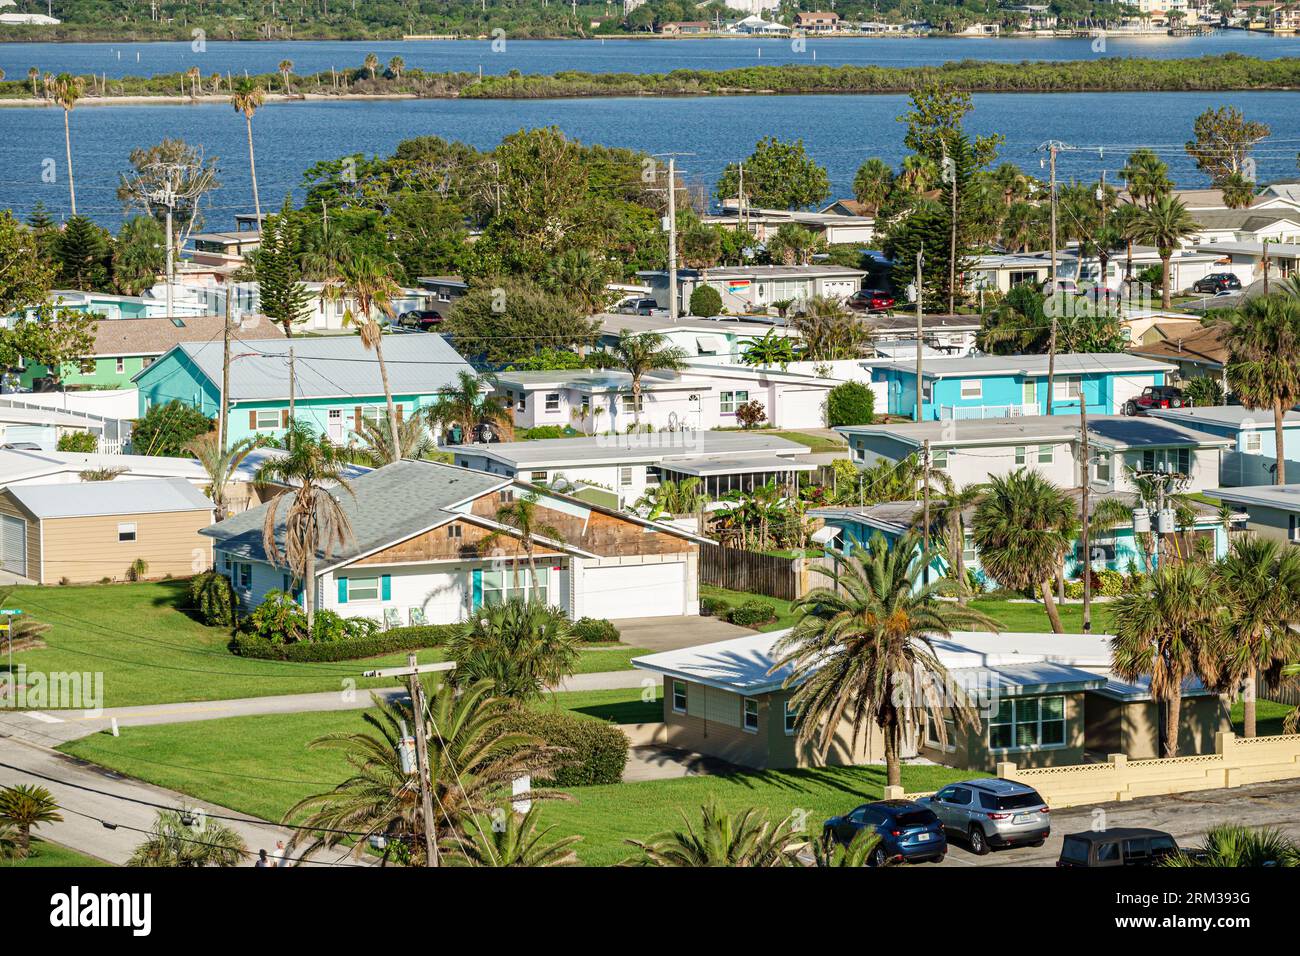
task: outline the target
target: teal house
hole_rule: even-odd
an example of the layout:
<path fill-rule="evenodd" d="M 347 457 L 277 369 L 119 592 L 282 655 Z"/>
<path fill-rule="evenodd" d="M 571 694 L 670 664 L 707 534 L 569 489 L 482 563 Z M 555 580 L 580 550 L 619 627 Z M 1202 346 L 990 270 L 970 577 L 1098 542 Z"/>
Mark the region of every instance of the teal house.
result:
<path fill-rule="evenodd" d="M 1126 353 L 1066 354 L 1056 355 L 1051 391 L 1048 395 L 1048 355 L 981 355 L 923 360 L 921 383 L 921 420 L 956 420 L 1078 413 L 1081 394 L 1091 415 L 1121 415 L 1126 403 L 1148 387 L 1164 384 L 1166 375 L 1176 369 L 1170 364 Z M 915 416 L 917 399 L 917 376 L 916 361 L 865 362 L 871 369 L 877 409 L 909 418 Z"/>
<path fill-rule="evenodd" d="M 232 341 L 227 402 L 231 442 L 247 437 L 282 438 L 290 420 L 290 348 L 293 352 L 293 416 L 336 444 L 347 444 L 365 419 L 377 421 L 386 414 L 384 390 L 375 353 L 366 349 L 357 335 L 251 341 L 239 338 Z M 209 341 L 177 344 L 133 378 L 139 390 L 139 413 L 142 417 L 151 407 L 177 400 L 216 418 L 223 400 L 221 388 L 223 347 L 221 336 Z M 383 348 L 391 390 L 401 419 L 435 402 L 439 393 L 457 384 L 457 374 L 474 370 L 440 335 L 429 333 L 385 334 Z"/>

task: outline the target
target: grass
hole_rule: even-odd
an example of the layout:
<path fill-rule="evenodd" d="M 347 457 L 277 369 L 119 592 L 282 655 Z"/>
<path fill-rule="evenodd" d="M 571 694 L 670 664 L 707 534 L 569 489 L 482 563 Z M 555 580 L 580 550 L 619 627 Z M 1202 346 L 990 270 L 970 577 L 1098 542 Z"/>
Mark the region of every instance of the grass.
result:
<path fill-rule="evenodd" d="M 970 607 L 982 611 L 998 622 L 1003 630 L 1017 632 L 1030 632 L 1049 633 L 1052 629 L 1044 607 L 1039 603 L 1022 603 L 1001 599 L 976 599 L 969 602 Z M 1057 604 L 1064 631 L 1071 633 L 1082 633 L 1082 604 Z M 1093 632 L 1099 634 L 1109 633 L 1111 618 L 1111 605 L 1094 601 L 1091 610 Z"/>
<path fill-rule="evenodd" d="M 1267 700 L 1258 700 L 1256 706 L 1257 736 L 1270 736 L 1285 734 L 1282 723 L 1294 708 L 1289 705 Z M 1234 732 L 1240 736 L 1243 732 L 1244 704 L 1240 701 L 1235 701 L 1231 708 L 1231 719 Z"/>
<path fill-rule="evenodd" d="M 700 585 L 700 597 L 708 597 L 724 601 L 732 608 L 750 600 L 758 600 L 774 605 L 777 616 L 774 622 L 760 626 L 757 630 L 765 632 L 791 627 L 794 622 L 795 616 L 791 609 L 791 602 L 777 598 L 730 590 L 710 585 Z"/>
<path fill-rule="evenodd" d="M 166 581 L 135 584 L 15 588 L 9 600 L 34 618 L 53 625 L 43 639 L 47 647 L 14 653 L 14 664 L 45 672 L 101 672 L 105 707 L 120 707 L 180 701 L 204 701 L 283 694 L 337 691 L 349 680 L 359 688 L 391 686 L 391 680 L 361 678 L 362 670 L 405 663 L 405 652 L 364 660 L 327 663 L 294 663 L 244 659 L 228 652 L 229 632 L 200 624 L 182 611 L 187 599 L 186 581 Z M 580 674 L 630 669 L 630 658 L 645 651 L 620 646 L 607 649 L 584 648 L 575 671 Z M 440 660 L 444 653 L 435 648 L 417 653 L 422 664 Z"/>
<path fill-rule="evenodd" d="M 46 841 L 33 836 L 28 857 L 21 859 L 0 859 L 0 868 L 58 868 L 81 867 L 105 867 L 111 865 L 103 861 L 83 854 L 59 844 Z"/>
<path fill-rule="evenodd" d="M 763 434 L 768 434 L 807 446 L 813 453 L 832 452 L 842 452 L 847 456 L 848 451 L 847 444 L 843 440 L 837 441 L 826 436 L 812 435 L 797 431 L 765 430 Z"/>

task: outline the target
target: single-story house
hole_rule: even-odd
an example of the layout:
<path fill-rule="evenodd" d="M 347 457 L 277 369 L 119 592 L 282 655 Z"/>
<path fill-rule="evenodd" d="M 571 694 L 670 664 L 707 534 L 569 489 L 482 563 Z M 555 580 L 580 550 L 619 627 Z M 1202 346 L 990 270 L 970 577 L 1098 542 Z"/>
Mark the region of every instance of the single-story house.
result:
<path fill-rule="evenodd" d="M 880 461 L 896 462 L 920 453 L 928 440 L 932 468 L 946 474 L 959 487 L 986 482 L 991 476 L 1003 476 L 1025 467 L 1066 488 L 1079 485 L 1080 427 L 1077 420 L 1058 415 L 951 422 L 934 421 L 841 427 L 835 429 L 846 437 L 853 462 L 869 467 Z M 1099 491 L 1133 491 L 1129 470 L 1177 472 L 1188 477 L 1185 491 L 1194 492 L 1218 485 L 1221 456 L 1232 447 L 1232 440 L 1171 421 L 1142 417 L 1100 416 L 1089 418 L 1090 486 Z"/>
<path fill-rule="evenodd" d="M 699 430 L 738 426 L 737 408 L 751 402 L 761 403 L 766 417 L 764 424 L 782 428 L 821 427 L 825 421 L 825 403 L 829 390 L 841 382 L 835 379 L 759 367 L 693 364 L 685 373 L 654 371 L 641 378 L 641 423 L 657 431 L 682 429 Z M 504 398 L 514 410 L 514 427 L 529 428 L 546 425 L 569 426 L 588 433 L 626 432 L 636 421 L 631 374 L 616 370 L 562 370 L 546 371 L 502 372 L 497 375 L 493 395 Z"/>
<path fill-rule="evenodd" d="M 1215 255 L 1217 259 L 1212 272 L 1230 272 L 1236 275 L 1245 286 L 1264 278 L 1264 257 L 1268 258 L 1269 274 L 1271 281 L 1280 281 L 1300 269 L 1300 242 L 1270 242 L 1266 244 L 1258 241 L 1223 241 L 1211 244 L 1201 244 L 1196 247 L 1199 251 Z"/>
<path fill-rule="evenodd" d="M 219 284 L 197 283 L 187 287 L 187 292 L 197 297 L 210 313 L 224 315 L 226 297 L 231 296 L 231 314 L 242 328 L 267 322 L 262 312 L 260 287 L 256 281 L 239 282 L 229 281 Z M 348 312 L 358 315 L 361 309 L 354 298 L 334 298 L 327 293 L 327 285 L 319 281 L 306 281 L 300 283 L 309 295 L 303 317 L 294 325 L 297 332 L 345 332 L 344 319 Z M 403 288 L 390 301 L 391 313 L 396 317 L 406 311 L 426 309 L 430 293 L 420 289 Z M 385 318 L 378 310 L 374 310 L 375 318 Z"/>
<path fill-rule="evenodd" d="M 1211 489 L 1206 493 L 1242 510 L 1247 514 L 1246 529 L 1260 536 L 1292 544 L 1300 544 L 1300 483 L 1282 485 L 1264 485 Z"/>
<path fill-rule="evenodd" d="M 0 445 L 10 445 L 30 443 L 38 445 L 43 449 L 53 450 L 63 435 L 91 432 L 102 435 L 103 423 L 95 419 L 51 408 L 0 405 Z"/>
<path fill-rule="evenodd" d="M 1221 242 L 1300 242 L 1300 212 L 1293 210 L 1264 210 L 1249 208 L 1243 209 L 1200 210 L 1191 214 L 1197 226 L 1196 232 L 1185 239 L 1185 244 L 1196 246 L 1212 245 Z"/>
<path fill-rule="evenodd" d="M 977 335 L 981 327 L 980 317 L 976 315 L 925 314 L 922 318 L 922 340 L 929 347 L 949 355 L 964 355 L 970 353 L 975 347 Z M 871 317 L 872 341 L 879 351 L 881 346 L 893 342 L 906 341 L 914 344 L 916 339 L 916 321 L 914 315 L 897 313 Z"/>
<path fill-rule="evenodd" d="M 41 584 L 94 582 L 103 578 L 128 579 L 133 563 L 140 559 L 147 563 L 146 577 L 187 576 L 211 566 L 211 542 L 200 533 L 214 521 L 213 505 L 195 485 L 180 477 L 126 482 L 94 481 L 77 484 L 16 484 L 0 489 L 0 565 L 5 571 Z"/>
<path fill-rule="evenodd" d="M 417 285 L 427 293 L 431 306 L 436 308 L 440 305 L 449 305 L 462 296 L 468 291 L 468 282 L 459 276 L 421 276 L 416 278 Z"/>
<path fill-rule="evenodd" d="M 1050 277 L 1050 261 L 1041 253 L 989 253 L 975 257 L 967 274 L 967 285 L 973 291 L 998 292 L 1005 294 L 1018 285 L 1026 283 L 1038 286 Z"/>
<path fill-rule="evenodd" d="M 700 220 L 703 224 L 748 231 L 760 244 L 766 244 L 783 226 L 796 225 L 821 237 L 828 245 L 869 244 L 876 240 L 876 222 L 874 214 L 866 212 L 851 213 L 831 206 L 822 212 L 751 207 L 747 204 L 742 211 L 736 199 L 722 199 L 720 212 L 702 214 Z"/>
<path fill-rule="evenodd" d="M 1154 322 L 1145 332 L 1141 342 L 1130 347 L 1129 351 L 1134 354 L 1173 364 L 1178 371 L 1170 375 L 1170 384 L 1207 376 L 1217 379 L 1226 393 L 1226 365 L 1228 358 L 1228 350 L 1223 341 L 1221 332 L 1217 328 L 1204 326 L 1196 320 Z"/>
<path fill-rule="evenodd" d="M 48 294 L 47 301 L 58 308 L 99 316 L 105 319 L 167 318 L 167 304 L 165 286 L 159 285 L 139 296 L 126 296 L 94 291 L 55 289 Z M 172 311 L 175 316 L 188 317 L 207 314 L 203 304 L 181 291 L 173 296 Z"/>
<path fill-rule="evenodd" d="M 443 450 L 452 453 L 456 465 L 541 485 L 565 482 L 606 491 L 609 505 L 627 508 L 662 481 L 698 478 L 706 494 L 715 499 L 732 490 L 746 491 L 775 479 L 780 484 L 794 484 L 795 477 L 818 467 L 805 461 L 809 447 L 758 431 L 663 431 L 649 433 L 446 446 Z"/>
<path fill-rule="evenodd" d="M 1231 443 L 1223 452 L 1220 473 L 1220 484 L 1227 486 L 1246 486 L 1272 483 L 1275 479 L 1277 461 L 1275 420 L 1271 410 L 1252 410 L 1240 405 L 1224 405 L 1152 410 L 1147 414 L 1151 417 L 1180 424 L 1199 431 L 1227 438 Z M 1289 410 L 1283 416 L 1283 436 L 1286 473 L 1291 476 L 1300 476 L 1300 412 Z"/>
<path fill-rule="evenodd" d="M 573 619 L 689 615 L 698 613 L 698 545 L 707 540 L 685 531 L 506 477 L 429 461 L 404 460 L 375 470 L 350 482 L 351 492 L 334 492 L 352 527 L 352 538 L 328 557 L 319 554 L 314 584 L 320 605 L 348 617 L 365 616 L 391 624 L 461 622 L 483 605 L 533 593 L 530 571 L 516 532 L 495 520 L 498 509 L 520 495 L 537 495 L 537 523 L 558 529 L 562 538 L 534 537 L 540 600 L 565 610 Z M 217 569 L 229 575 L 242 606 L 252 609 L 271 591 L 298 588 L 287 569 L 272 562 L 262 544 L 266 505 L 259 505 L 205 530 L 214 541 Z M 284 534 L 282 518 L 276 536 Z M 483 542 L 495 535 L 486 551 Z"/>
<path fill-rule="evenodd" d="M 749 346 L 772 331 L 777 337 L 791 338 L 796 348 L 801 340 L 794 330 L 768 324 L 721 319 L 709 319 L 683 316 L 674 324 L 663 318 L 607 313 L 595 316 L 602 324 L 596 347 L 606 350 L 611 349 L 625 332 L 631 334 L 656 333 L 665 336 L 665 344 L 682 350 L 689 360 L 699 359 L 702 364 L 738 364 Z"/>
<path fill-rule="evenodd" d="M 975 707 L 977 726 L 969 727 L 945 718 L 944 746 L 939 728 L 928 720 L 913 739 L 903 740 L 903 756 L 978 771 L 991 771 L 1000 760 L 1031 767 L 1077 764 L 1121 751 L 1136 760 L 1157 755 L 1159 743 L 1157 708 L 1146 686 L 1119 682 L 1110 672 L 1109 638 L 1105 635 L 957 632 L 929 640 L 936 656 L 952 677 L 952 697 L 958 691 Z M 862 728 L 854 747 L 854 726 L 844 721 L 824 762 L 810 746 L 796 746 L 798 713 L 789 702 L 796 688 L 783 686 L 791 674 L 773 649 L 785 631 L 755 635 L 635 658 L 632 665 L 662 679 L 665 738 L 668 745 L 713 756 L 744 766 L 768 769 L 881 762 L 884 742 L 874 724 Z M 1192 680 L 1183 691 L 1179 753 L 1189 755 L 1213 752 L 1216 732 L 1231 729 L 1227 710 L 1220 697 Z"/>
<path fill-rule="evenodd" d="M 826 297 L 844 300 L 861 288 L 866 271 L 849 267 L 823 264 L 803 266 L 767 265 L 749 266 L 722 266 L 706 269 L 678 269 L 678 315 L 687 314 L 691 295 L 698 286 L 707 285 L 719 292 L 724 310 L 732 314 L 765 313 L 777 303 L 791 303 L 794 307 L 812 297 Z M 662 309 L 669 309 L 670 295 L 667 271 L 638 271 L 639 276 L 651 287 L 651 295 Z"/>
<path fill-rule="evenodd" d="M 294 417 L 337 444 L 348 444 L 366 419 L 378 421 L 387 414 L 384 391 L 375 354 L 365 348 L 358 335 L 239 342 L 232 350 L 227 401 L 231 443 L 245 437 L 282 437 L 289 423 L 289 347 L 294 349 Z M 222 402 L 222 341 L 177 344 L 133 378 L 139 390 L 139 415 L 144 416 L 150 407 L 177 400 L 216 418 Z M 456 385 L 458 372 L 474 373 L 472 367 L 438 334 L 397 334 L 384 337 L 384 352 L 389 382 L 400 420 L 436 402 L 440 392 Z"/>
<path fill-rule="evenodd" d="M 1145 387 L 1164 384 L 1166 374 L 1175 370 L 1170 364 L 1126 353 L 1056 354 L 1052 396 L 1047 395 L 1048 354 L 998 356 L 994 355 L 967 356 L 924 361 L 922 371 L 921 420 L 951 420 L 1079 413 L 1080 393 L 1086 397 L 1089 415 L 1118 415 L 1128 400 L 1141 393 Z M 872 363 L 877 410 L 910 418 L 915 417 L 917 398 L 917 370 L 914 362 Z"/>

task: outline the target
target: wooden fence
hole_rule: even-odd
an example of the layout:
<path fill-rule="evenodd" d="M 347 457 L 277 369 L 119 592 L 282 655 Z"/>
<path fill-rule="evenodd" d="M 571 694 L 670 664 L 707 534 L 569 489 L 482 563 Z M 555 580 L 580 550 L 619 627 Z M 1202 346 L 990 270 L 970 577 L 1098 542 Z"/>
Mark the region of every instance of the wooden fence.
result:
<path fill-rule="evenodd" d="M 738 591 L 764 595 L 790 601 L 798 599 L 812 588 L 827 585 L 828 579 L 823 575 L 813 573 L 812 569 L 819 565 L 830 566 L 829 558 L 791 558 L 779 557 L 722 545 L 701 544 L 699 570 L 701 583 Z"/>

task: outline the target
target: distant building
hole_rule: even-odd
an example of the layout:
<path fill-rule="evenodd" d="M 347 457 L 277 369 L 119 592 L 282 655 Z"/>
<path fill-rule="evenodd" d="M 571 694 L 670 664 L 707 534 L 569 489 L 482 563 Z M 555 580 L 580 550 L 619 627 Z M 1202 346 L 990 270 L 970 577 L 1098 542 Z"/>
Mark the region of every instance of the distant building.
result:
<path fill-rule="evenodd" d="M 711 24 L 705 21 L 685 21 L 679 22 L 675 21 L 662 24 L 660 32 L 664 35 L 694 35 L 707 33 L 712 30 Z"/>
<path fill-rule="evenodd" d="M 709 285 L 720 293 L 724 310 L 730 313 L 764 313 L 777 302 L 795 306 L 813 297 L 827 297 L 843 300 L 861 288 L 863 278 L 868 274 L 864 270 L 832 265 L 784 266 L 768 266 L 715 267 L 701 270 L 685 269 L 678 271 L 680 313 L 685 313 L 693 290 L 702 285 Z M 638 272 L 651 287 L 653 296 L 661 307 L 667 308 L 669 303 L 668 274 L 663 271 Z"/>
<path fill-rule="evenodd" d="M 808 33 L 828 33 L 835 32 L 839 27 L 841 20 L 840 16 L 835 12 L 816 11 L 795 13 L 794 22 L 795 29 L 800 29 Z"/>

